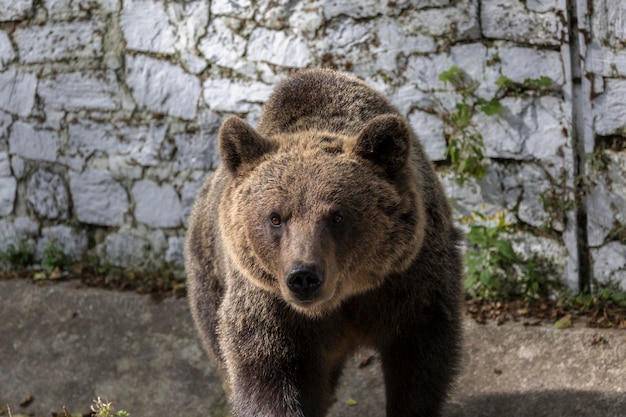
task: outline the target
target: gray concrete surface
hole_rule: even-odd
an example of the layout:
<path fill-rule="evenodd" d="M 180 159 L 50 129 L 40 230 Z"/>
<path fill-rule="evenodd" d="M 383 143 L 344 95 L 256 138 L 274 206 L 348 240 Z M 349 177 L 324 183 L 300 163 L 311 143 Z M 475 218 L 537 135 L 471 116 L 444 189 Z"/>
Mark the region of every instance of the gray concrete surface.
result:
<path fill-rule="evenodd" d="M 65 405 L 69 411 L 87 413 L 94 397 L 108 398 L 116 408 L 128 411 L 132 417 L 182 417 L 223 416 L 227 414 L 221 386 L 200 346 L 184 299 L 168 299 L 156 304 L 146 296 L 79 287 L 76 281 L 40 287 L 28 281 L 0 281 L 0 409 L 10 405 L 14 417 L 20 414 L 49 417 Z M 445 411 L 445 417 L 499 417 L 503 416 L 538 417 L 626 417 L 626 331 L 603 331 L 581 328 L 557 330 L 550 326 L 526 327 L 519 324 L 495 325 L 478 325 L 467 319 L 465 323 L 466 335 L 464 369 Z M 379 365 L 375 358 L 369 366 L 360 369 L 357 364 L 368 352 L 356 356 L 346 368 L 330 417 L 384 417 L 384 393 Z M 32 401 L 27 407 L 19 404 L 32 395 Z M 593 343 L 600 336 L 606 343 Z M 348 405 L 348 399 L 354 399 L 357 405 Z"/>

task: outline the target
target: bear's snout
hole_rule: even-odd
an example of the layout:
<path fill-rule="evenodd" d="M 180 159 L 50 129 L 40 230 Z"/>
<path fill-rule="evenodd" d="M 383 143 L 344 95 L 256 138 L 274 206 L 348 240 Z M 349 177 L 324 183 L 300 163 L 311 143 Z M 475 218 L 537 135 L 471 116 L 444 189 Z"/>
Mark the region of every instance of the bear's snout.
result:
<path fill-rule="evenodd" d="M 324 272 L 320 267 L 314 264 L 297 264 L 291 269 L 286 278 L 286 283 L 288 288 L 300 301 L 305 302 L 314 301 L 324 280 Z"/>

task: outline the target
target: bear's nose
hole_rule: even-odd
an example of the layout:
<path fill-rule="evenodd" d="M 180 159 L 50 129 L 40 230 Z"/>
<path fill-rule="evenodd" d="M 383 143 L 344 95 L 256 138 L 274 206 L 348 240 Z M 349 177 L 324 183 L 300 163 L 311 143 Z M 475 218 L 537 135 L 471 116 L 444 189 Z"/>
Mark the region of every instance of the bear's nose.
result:
<path fill-rule="evenodd" d="M 287 276 L 286 282 L 289 289 L 300 301 L 312 301 L 315 297 L 324 280 L 324 275 L 322 269 L 313 264 L 298 264 L 291 269 Z"/>

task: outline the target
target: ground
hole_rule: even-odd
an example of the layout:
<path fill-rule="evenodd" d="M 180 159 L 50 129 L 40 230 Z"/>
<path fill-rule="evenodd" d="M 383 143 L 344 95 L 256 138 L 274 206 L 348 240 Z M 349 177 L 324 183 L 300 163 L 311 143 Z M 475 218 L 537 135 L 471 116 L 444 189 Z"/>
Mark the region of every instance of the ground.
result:
<path fill-rule="evenodd" d="M 185 300 L 181 297 L 151 297 L 128 291 L 112 291 L 90 288 L 78 278 L 56 282 L 14 279 L 0 281 L 0 370 L 0 410 L 10 404 L 13 415 L 51 416 L 52 411 L 63 417 L 63 405 L 72 413 L 88 415 L 90 406 L 96 397 L 108 398 L 116 408 L 126 410 L 134 417 L 160 417 L 164 414 L 176 417 L 227 416 L 221 384 L 200 346 Z M 481 311 L 486 321 L 482 325 L 468 315 L 464 323 L 465 334 L 463 370 L 443 417 L 550 416 L 623 417 L 626 404 L 626 334 L 623 330 L 587 328 L 583 317 L 573 317 L 573 328 L 557 329 L 553 323 L 556 318 L 547 317 L 540 321 L 513 307 L 495 304 L 485 307 L 470 302 L 468 309 Z M 329 417 L 379 417 L 384 415 L 384 392 L 378 359 L 369 352 L 361 352 L 348 366 Z M 491 320 L 490 316 L 509 318 L 505 321 Z M 550 308 L 542 310 L 549 317 L 555 310 Z"/>

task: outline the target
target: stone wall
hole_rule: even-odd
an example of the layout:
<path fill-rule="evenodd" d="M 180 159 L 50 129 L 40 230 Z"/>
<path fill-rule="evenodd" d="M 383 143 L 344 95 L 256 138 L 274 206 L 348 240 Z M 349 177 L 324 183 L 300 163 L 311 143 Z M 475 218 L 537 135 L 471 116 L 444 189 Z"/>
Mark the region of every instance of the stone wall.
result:
<path fill-rule="evenodd" d="M 276 83 L 297 68 L 330 66 L 354 73 L 388 95 L 412 124 L 439 168 L 459 218 L 478 210 L 488 216 L 501 211 L 518 226 L 514 247 L 521 257 L 540 256 L 550 262 L 573 290 L 590 277 L 603 284 L 616 283 L 626 289 L 626 53 L 626 9 L 609 0 L 411 0 L 349 2 L 337 0 L 0 0 L 0 249 L 14 239 L 32 241 L 39 256 L 51 239 L 76 259 L 88 255 L 115 266 L 136 268 L 181 267 L 186 220 L 198 187 L 217 165 L 216 134 L 223 117 L 235 113 L 256 124 L 262 104 Z M 456 64 L 473 87 L 472 100 L 498 98 L 504 111 L 495 117 L 476 113 L 471 127 L 482 135 L 488 160 L 485 176 L 459 183 L 447 168 L 446 151 L 451 137 L 450 116 L 463 98 L 452 84 L 440 81 L 438 75 Z M 497 82 L 502 76 L 522 87 L 526 80 L 546 76 L 552 80 L 550 88 L 529 89 L 499 97 Z"/>

